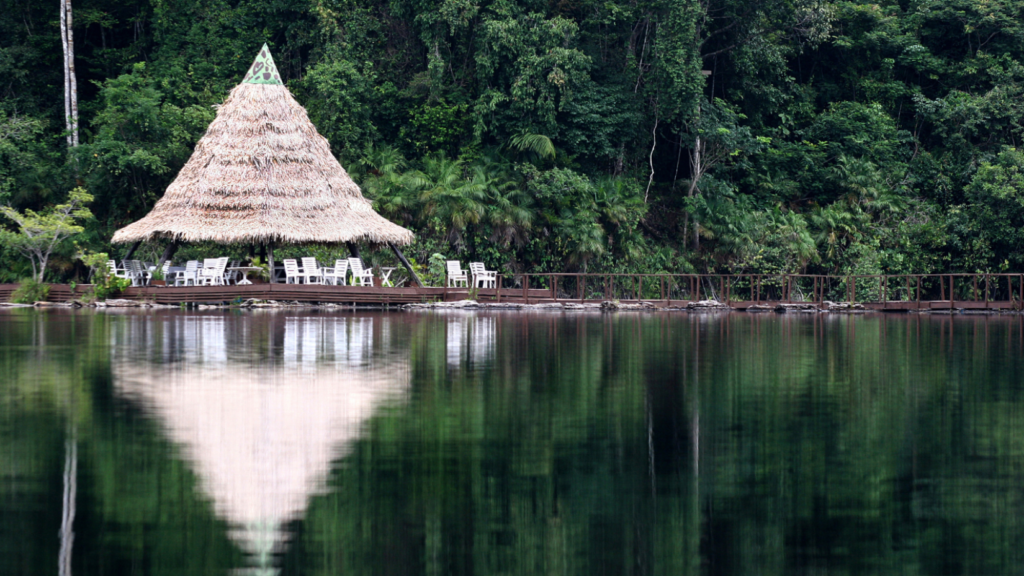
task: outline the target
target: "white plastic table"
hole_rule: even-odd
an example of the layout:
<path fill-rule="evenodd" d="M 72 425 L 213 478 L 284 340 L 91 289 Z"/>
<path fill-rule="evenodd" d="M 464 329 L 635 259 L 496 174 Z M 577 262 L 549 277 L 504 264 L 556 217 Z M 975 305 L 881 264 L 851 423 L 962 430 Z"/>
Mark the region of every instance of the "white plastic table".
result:
<path fill-rule="evenodd" d="M 397 269 L 396 267 L 381 267 L 381 287 L 386 286 L 393 287 L 393 285 L 390 281 L 389 278 L 393 271 Z"/>
<path fill-rule="evenodd" d="M 248 272 L 255 272 L 263 270 L 259 267 L 243 266 L 238 266 L 234 267 L 229 267 L 225 269 L 230 270 L 242 272 L 243 278 L 235 283 L 237 285 L 250 285 L 253 283 L 247 279 Z"/>

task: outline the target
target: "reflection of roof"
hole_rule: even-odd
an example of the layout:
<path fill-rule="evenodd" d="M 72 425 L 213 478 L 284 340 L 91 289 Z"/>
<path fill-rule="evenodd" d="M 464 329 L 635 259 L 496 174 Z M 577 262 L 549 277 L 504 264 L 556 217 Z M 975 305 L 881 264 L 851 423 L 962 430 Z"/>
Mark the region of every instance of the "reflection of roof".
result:
<path fill-rule="evenodd" d="M 284 85 L 265 44 L 242 82 L 231 91 L 190 158 L 149 214 L 115 233 L 111 242 L 122 243 L 166 237 L 187 242 L 210 241 L 224 243 L 283 242 L 298 243 L 321 242 L 358 242 L 408 244 L 414 240 L 412 232 L 378 215 L 331 152 L 328 142 L 318 131 Z"/>
<path fill-rule="evenodd" d="M 373 322 L 366 318 L 327 317 L 285 318 L 282 358 L 262 364 L 230 361 L 239 352 L 228 347 L 224 317 L 183 316 L 162 324 L 165 342 L 176 332 L 181 354 L 177 362 L 162 364 L 115 357 L 115 387 L 120 394 L 133 398 L 156 415 L 173 441 L 183 446 L 218 514 L 234 525 L 233 537 L 252 554 L 266 554 L 268 546 L 279 547 L 284 537 L 280 526 L 303 515 L 308 499 L 323 488 L 332 461 L 344 455 L 376 408 L 400 395 L 409 383 L 408 367 L 394 361 L 378 365 L 368 362 L 373 340 Z"/>

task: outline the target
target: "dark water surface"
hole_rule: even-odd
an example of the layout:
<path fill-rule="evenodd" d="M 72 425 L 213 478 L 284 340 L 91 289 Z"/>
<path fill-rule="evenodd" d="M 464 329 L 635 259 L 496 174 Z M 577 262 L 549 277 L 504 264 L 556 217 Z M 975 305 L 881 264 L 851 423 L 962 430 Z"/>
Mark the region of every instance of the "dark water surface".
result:
<path fill-rule="evenodd" d="M 1020 574 L 1024 568 L 1024 336 L 1021 317 L 828 316 L 637 314 L 599 315 L 457 313 L 317 314 L 283 312 L 135 314 L 0 310 L 0 575 L 273 574 L 432 575 L 779 574 Z"/>

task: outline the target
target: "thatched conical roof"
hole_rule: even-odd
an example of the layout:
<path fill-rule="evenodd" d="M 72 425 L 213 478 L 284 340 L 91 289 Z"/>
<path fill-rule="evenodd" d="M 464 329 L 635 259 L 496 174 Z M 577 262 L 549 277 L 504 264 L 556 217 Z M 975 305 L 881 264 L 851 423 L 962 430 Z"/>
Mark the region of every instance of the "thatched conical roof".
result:
<path fill-rule="evenodd" d="M 412 232 L 379 216 L 331 152 L 327 139 L 321 136 L 282 82 L 265 44 L 242 83 L 232 90 L 185 166 L 147 216 L 115 233 L 111 242 L 120 243 L 166 238 L 187 242 L 260 243 L 358 242 L 408 244 L 413 240 Z"/>

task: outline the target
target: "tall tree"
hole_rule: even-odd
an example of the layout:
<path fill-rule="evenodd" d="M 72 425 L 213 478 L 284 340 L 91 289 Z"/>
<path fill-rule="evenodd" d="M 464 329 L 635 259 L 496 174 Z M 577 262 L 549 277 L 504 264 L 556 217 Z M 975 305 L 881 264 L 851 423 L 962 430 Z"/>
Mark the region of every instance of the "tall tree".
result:
<path fill-rule="evenodd" d="M 65 119 L 67 134 L 67 142 L 69 147 L 76 147 L 79 143 L 78 120 L 77 81 L 75 70 L 74 57 L 73 22 L 71 0 L 60 0 L 60 26 L 64 60 L 65 108 Z"/>

